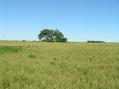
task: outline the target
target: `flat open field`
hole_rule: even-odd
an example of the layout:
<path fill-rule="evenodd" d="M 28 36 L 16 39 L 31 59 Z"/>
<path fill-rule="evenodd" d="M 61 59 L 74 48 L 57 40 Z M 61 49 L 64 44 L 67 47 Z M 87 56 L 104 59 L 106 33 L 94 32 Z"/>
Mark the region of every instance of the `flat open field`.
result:
<path fill-rule="evenodd" d="M 0 45 L 0 89 L 119 89 L 119 44 L 117 43 L 94 44 L 84 43 L 51 43 L 31 42 L 2 42 L 1 40 Z"/>

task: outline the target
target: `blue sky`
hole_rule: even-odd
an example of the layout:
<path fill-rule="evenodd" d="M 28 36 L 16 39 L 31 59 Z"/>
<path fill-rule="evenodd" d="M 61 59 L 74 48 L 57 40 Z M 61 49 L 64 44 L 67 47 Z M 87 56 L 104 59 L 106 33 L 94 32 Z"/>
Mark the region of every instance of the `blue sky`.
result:
<path fill-rule="evenodd" d="M 70 40 L 68 41 L 78 41 L 97 40 L 119 42 L 119 0 L 0 0 L 0 40 L 38 40 L 37 36 L 40 31 L 45 28 L 54 29 L 58 29 L 62 32 L 63 32 L 65 36 Z"/>

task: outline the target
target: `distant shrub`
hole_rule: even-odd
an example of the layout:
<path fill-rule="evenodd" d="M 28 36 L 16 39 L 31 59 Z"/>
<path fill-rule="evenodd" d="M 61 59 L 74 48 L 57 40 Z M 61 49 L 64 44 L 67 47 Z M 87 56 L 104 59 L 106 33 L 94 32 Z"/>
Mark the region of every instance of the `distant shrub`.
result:
<path fill-rule="evenodd" d="M 19 46 L 0 46 L 0 54 L 7 53 L 18 53 L 21 49 L 21 47 Z"/>
<path fill-rule="evenodd" d="M 27 40 L 22 40 L 24 42 Z"/>
<path fill-rule="evenodd" d="M 106 43 L 104 41 L 100 41 L 91 40 L 87 41 L 87 43 Z"/>
<path fill-rule="evenodd" d="M 29 58 L 36 58 L 36 55 L 32 54 L 28 55 Z"/>

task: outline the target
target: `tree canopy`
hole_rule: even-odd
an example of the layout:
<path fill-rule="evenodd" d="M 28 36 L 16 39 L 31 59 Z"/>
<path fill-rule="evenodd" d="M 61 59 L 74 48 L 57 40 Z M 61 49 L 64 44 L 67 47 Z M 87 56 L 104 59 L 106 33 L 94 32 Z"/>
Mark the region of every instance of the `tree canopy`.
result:
<path fill-rule="evenodd" d="M 64 37 L 63 33 L 58 30 L 48 29 L 44 29 L 39 33 L 41 34 L 38 34 L 39 41 L 40 40 L 44 42 L 67 42 L 67 38 Z"/>

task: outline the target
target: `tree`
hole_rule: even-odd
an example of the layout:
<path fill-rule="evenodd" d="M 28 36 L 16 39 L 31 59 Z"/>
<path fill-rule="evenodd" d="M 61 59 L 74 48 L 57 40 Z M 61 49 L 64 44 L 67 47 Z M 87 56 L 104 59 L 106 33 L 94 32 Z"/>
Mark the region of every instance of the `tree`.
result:
<path fill-rule="evenodd" d="M 67 42 L 67 38 L 64 37 L 63 33 L 58 30 L 47 29 L 43 29 L 40 33 L 41 34 L 38 34 L 39 41 L 40 40 L 44 42 Z"/>

